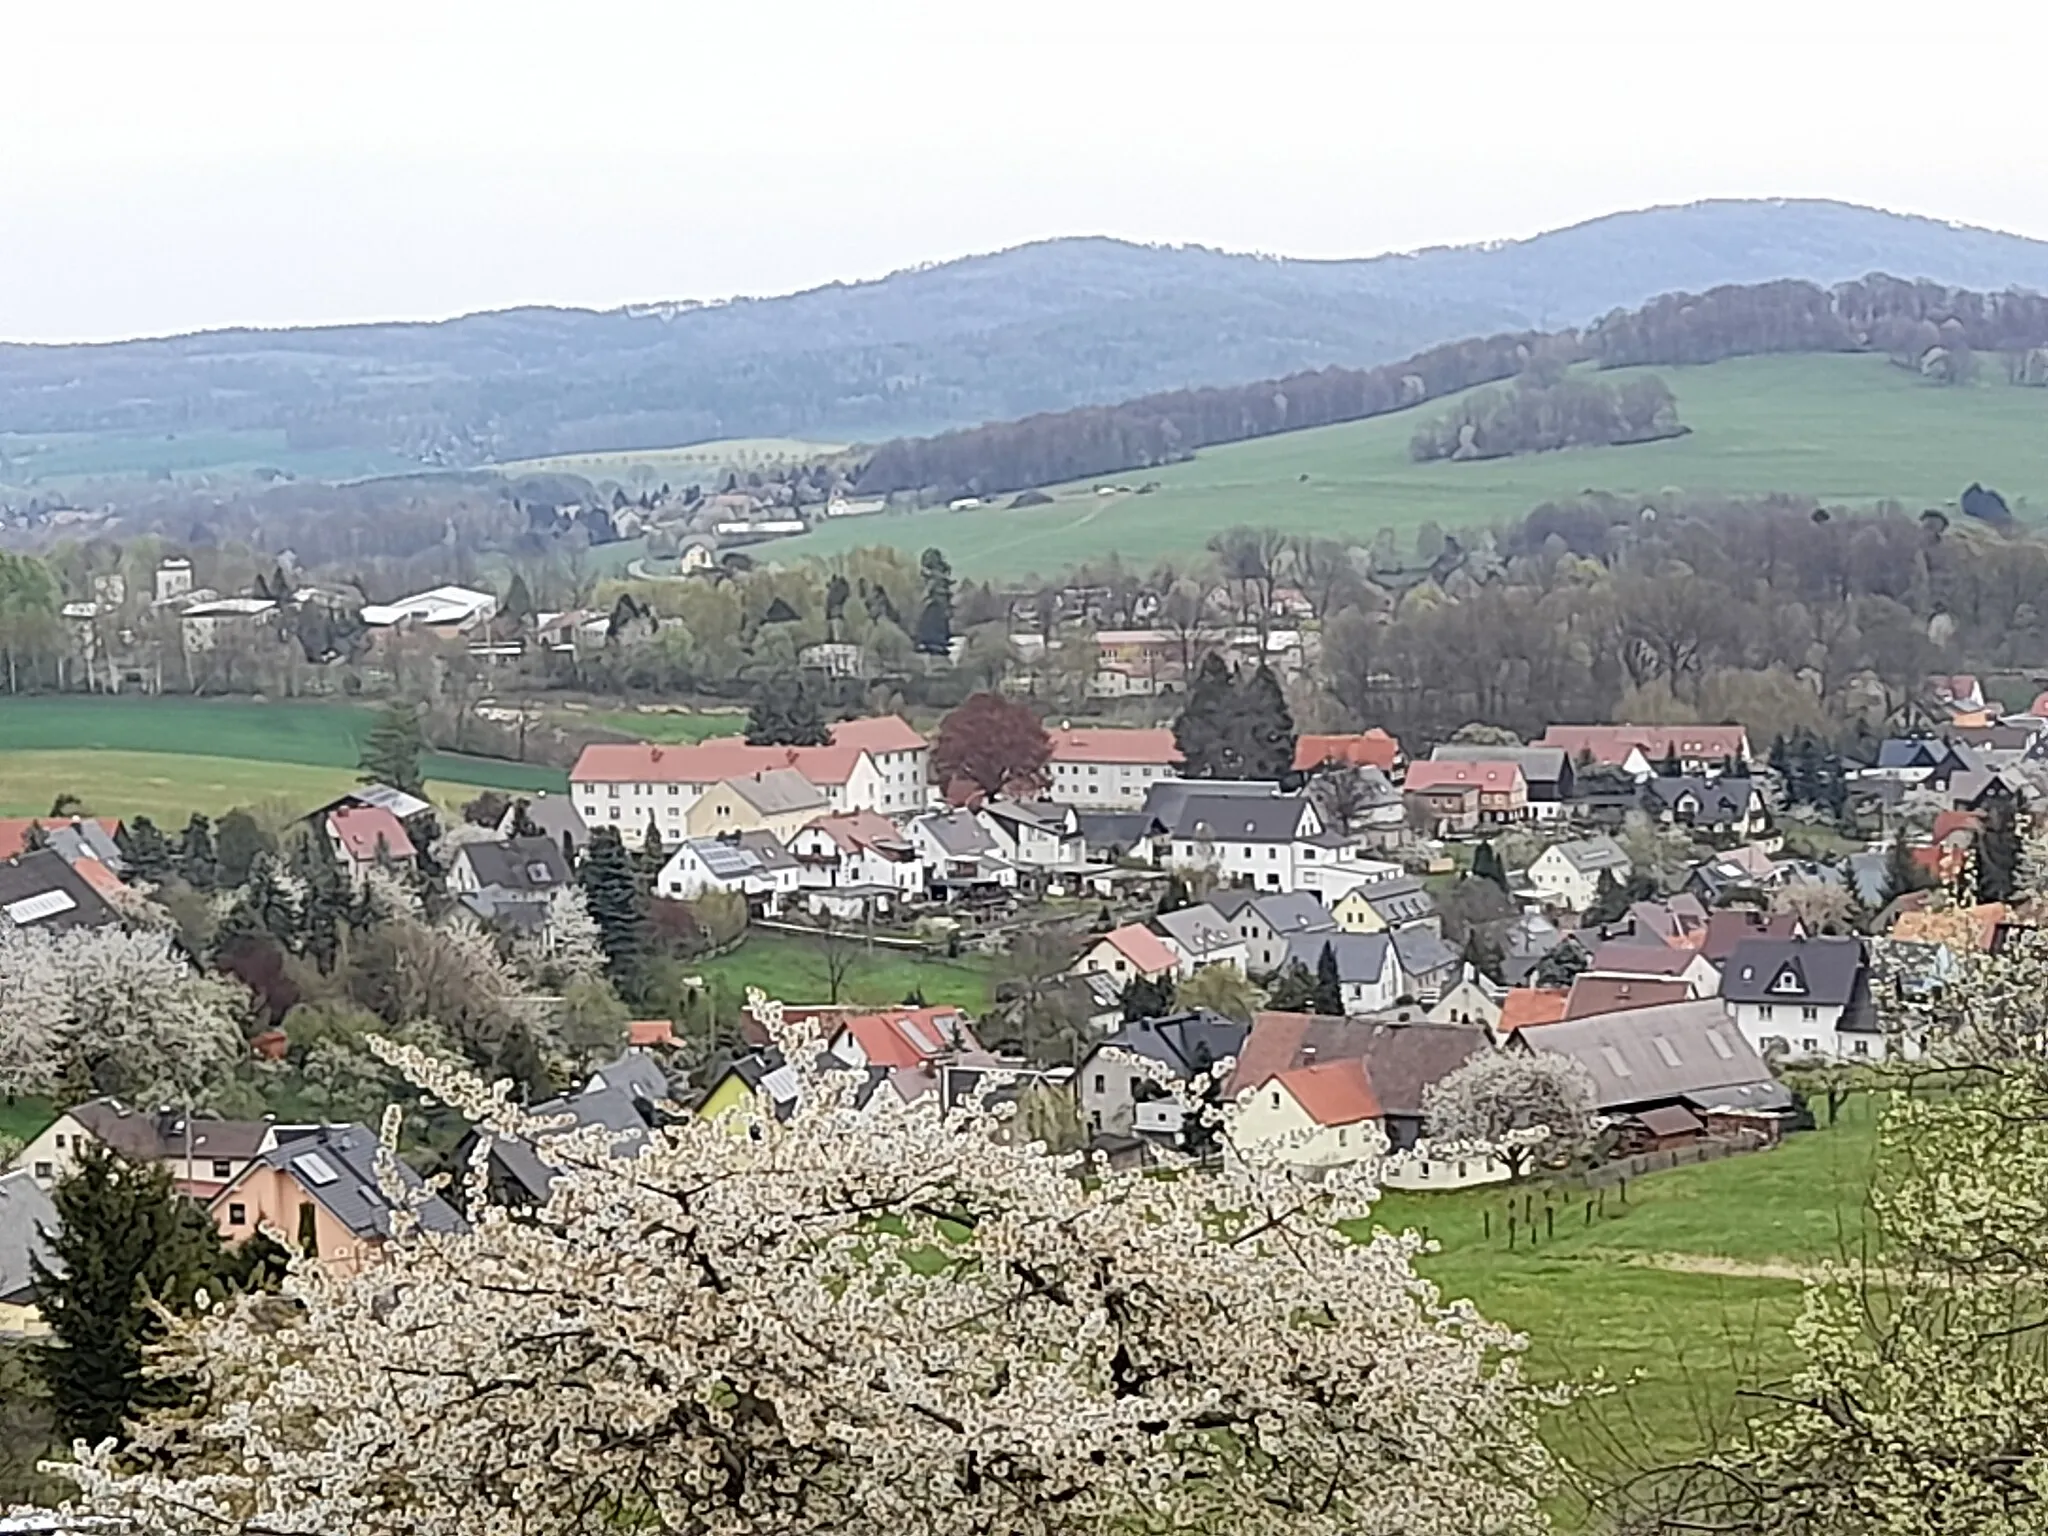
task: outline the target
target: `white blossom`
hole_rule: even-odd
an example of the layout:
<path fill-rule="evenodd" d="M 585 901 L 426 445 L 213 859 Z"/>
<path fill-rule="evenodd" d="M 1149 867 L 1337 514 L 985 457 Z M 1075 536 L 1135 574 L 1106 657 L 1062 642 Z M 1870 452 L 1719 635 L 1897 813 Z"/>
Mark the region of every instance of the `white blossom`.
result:
<path fill-rule="evenodd" d="M 1423 1102 L 1425 1119 L 1434 1147 L 1475 1148 L 1495 1154 L 1517 1178 L 1536 1156 L 1553 1159 L 1572 1156 L 1589 1145 L 1596 1128 L 1596 1086 L 1584 1066 L 1553 1052 L 1504 1050 L 1481 1052 L 1426 1090 Z"/>
<path fill-rule="evenodd" d="M 612 1157 L 604 1128 L 552 1133 L 539 1143 L 561 1172 L 539 1212 L 514 1214 L 484 1201 L 481 1150 L 468 1180 L 473 1225 L 457 1235 L 407 1231 L 365 1275 L 295 1268 L 288 1314 L 262 1298 L 183 1324 L 167 1364 L 194 1364 L 206 1382 L 196 1410 L 144 1426 L 141 1457 L 83 1448 L 72 1475 L 87 1513 L 129 1519 L 141 1532 L 313 1536 L 511 1536 L 630 1531 L 697 1536 L 984 1536 L 988 1533 L 1189 1536 L 1497 1536 L 1540 1531 L 1548 1469 L 1518 1364 L 1522 1340 L 1414 1275 L 1415 1235 L 1350 1240 L 1336 1224 L 1368 1215 L 1376 1192 L 1367 1173 L 1342 1169 L 1314 1188 L 1276 1171 L 1125 1173 L 1002 1141 L 994 1115 L 878 1096 L 856 1109 L 861 1073 L 825 1069 L 818 1036 L 784 1027 L 779 1004 L 755 1003 L 803 1083 L 790 1119 L 751 1105 L 711 1122 L 688 1116 L 649 1135 L 635 1157 Z M 533 1139 L 538 1126 L 506 1096 L 409 1047 L 385 1048 L 425 1090 L 491 1135 Z"/>

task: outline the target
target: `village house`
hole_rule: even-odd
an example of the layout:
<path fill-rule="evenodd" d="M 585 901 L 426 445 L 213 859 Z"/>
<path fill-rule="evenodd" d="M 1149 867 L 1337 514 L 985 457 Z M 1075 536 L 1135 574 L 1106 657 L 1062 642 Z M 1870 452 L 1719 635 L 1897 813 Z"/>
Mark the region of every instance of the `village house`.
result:
<path fill-rule="evenodd" d="M 1530 820 L 1553 821 L 1565 817 L 1576 791 L 1574 768 L 1569 754 L 1561 747 L 1451 743 L 1437 746 L 1432 753 L 1433 762 L 1511 763 L 1520 769 L 1526 789 L 1526 812 Z"/>
<path fill-rule="evenodd" d="M 911 844 L 926 867 L 933 894 L 948 900 L 993 891 L 1014 891 L 1020 882 L 1017 867 L 1005 854 L 998 839 L 972 810 L 961 809 L 925 814 L 907 824 Z"/>
<path fill-rule="evenodd" d="M 1052 747 L 1046 770 L 1046 798 L 1057 803 L 1087 809 L 1140 809 L 1153 782 L 1177 777 L 1181 759 L 1171 728 L 1132 729 L 1063 726 L 1046 732 Z"/>
<path fill-rule="evenodd" d="M 589 830 L 570 797 L 542 792 L 519 798 L 507 810 L 495 828 L 501 836 L 512 837 L 524 824 L 560 847 L 573 866 L 588 843 Z"/>
<path fill-rule="evenodd" d="M 1073 807 L 1045 802 L 1025 802 L 999 798 L 985 802 L 976 811 L 976 817 L 995 842 L 1003 858 L 1019 868 L 1066 869 L 1086 862 L 1086 842 L 1081 832 L 1078 814 Z"/>
<path fill-rule="evenodd" d="M 1761 792 L 1751 778 L 1730 776 L 1713 778 L 1690 774 L 1676 777 L 1653 776 L 1643 784 L 1645 808 L 1661 824 L 1719 836 L 1749 838 L 1767 831 L 1769 819 Z"/>
<path fill-rule="evenodd" d="M 1081 953 L 1073 968 L 1077 974 L 1099 974 L 1111 977 L 1121 987 L 1134 980 L 1154 980 L 1179 975 L 1180 959 L 1162 938 L 1141 924 L 1122 925 L 1100 936 Z"/>
<path fill-rule="evenodd" d="M 1551 1052 L 1577 1062 L 1593 1078 L 1596 1111 L 1617 1120 L 1633 1120 L 1652 1143 L 1697 1139 L 1704 1134 L 1748 1131 L 1774 1141 L 1793 1113 L 1793 1096 L 1774 1079 L 1767 1064 L 1714 1000 L 1701 1000 L 1552 1023 L 1516 1032 L 1507 1048 Z"/>
<path fill-rule="evenodd" d="M 1342 768 L 1373 768 L 1383 775 L 1391 775 L 1401 760 L 1401 747 L 1397 738 L 1376 727 L 1362 733 L 1345 735 L 1302 734 L 1296 738 L 1293 770 L 1300 775 Z"/>
<path fill-rule="evenodd" d="M 1433 838 L 1453 838 L 1476 833 L 1480 826 L 1480 792 L 1478 784 L 1468 779 L 1449 779 L 1425 783 L 1415 783 L 1412 777 L 1403 787 L 1404 811 L 1406 820 L 1424 835 Z"/>
<path fill-rule="evenodd" d="M 1177 957 L 1179 974 L 1186 978 L 1201 970 L 1220 965 L 1242 974 L 1247 970 L 1248 952 L 1246 944 L 1233 925 L 1213 906 L 1203 903 L 1159 914 L 1152 923 Z"/>
<path fill-rule="evenodd" d="M 1478 790 L 1477 807 L 1478 824 L 1486 826 L 1510 825 L 1528 819 L 1528 787 L 1518 763 L 1495 760 L 1473 761 L 1432 761 L 1409 765 L 1403 791 L 1412 801 L 1419 798 L 1433 809 L 1436 797 L 1467 785 Z"/>
<path fill-rule="evenodd" d="M 1187 1083 L 1227 1059 L 1240 1057 L 1249 1031 L 1246 1025 L 1213 1013 L 1198 1011 L 1128 1022 L 1089 1051 L 1080 1062 L 1073 1079 L 1082 1122 L 1092 1140 L 1109 1142 L 1151 1139 L 1172 1147 L 1181 1145 L 1185 1127 L 1183 1109 L 1162 1091 L 1139 1062 L 1152 1063 L 1174 1082 Z"/>
<path fill-rule="evenodd" d="M 1466 972 L 1438 998 L 1427 1014 L 1427 1022 L 1467 1026 L 1495 1030 L 1501 1018 L 1503 1006 L 1499 989 L 1479 974 L 1461 966 Z"/>
<path fill-rule="evenodd" d="M 323 824 L 336 857 L 353 882 L 359 885 L 374 869 L 394 867 L 417 858 L 417 851 L 402 821 L 390 810 L 382 806 L 350 804 L 328 811 Z"/>
<path fill-rule="evenodd" d="M 732 833 L 764 831 L 785 842 L 805 826 L 833 810 L 827 795 L 795 769 L 784 767 L 761 770 L 714 784 L 685 811 L 682 824 L 687 838 L 710 838 Z"/>
<path fill-rule="evenodd" d="M 1601 876 L 1606 875 L 1617 883 L 1625 883 L 1632 871 L 1628 857 L 1618 842 L 1606 835 L 1555 844 L 1546 849 L 1532 861 L 1522 879 L 1546 904 L 1581 913 L 1591 906 L 1598 895 Z"/>
<path fill-rule="evenodd" d="M 899 898 L 921 894 L 926 883 L 926 870 L 911 841 L 895 824 L 875 812 L 863 810 L 821 817 L 794 835 L 787 848 L 799 867 L 799 888 L 877 888 L 895 893 Z"/>
<path fill-rule="evenodd" d="M 1221 882 L 1248 884 L 1262 891 L 1306 891 L 1329 903 L 1359 884 L 1400 877 L 1399 865 L 1364 858 L 1350 835 L 1328 830 L 1308 796 L 1227 792 L 1190 794 L 1182 800 L 1170 828 L 1163 862 L 1170 868 L 1212 871 Z"/>
<path fill-rule="evenodd" d="M 567 856 L 557 843 L 542 835 L 465 843 L 452 856 L 447 879 L 449 891 L 484 922 L 531 930 L 545 927 L 550 897 L 574 879 Z"/>
<path fill-rule="evenodd" d="M 1697 997 L 1691 982 L 1679 977 L 1600 977 L 1581 972 L 1571 983 L 1565 1014 L 1569 1020 L 1693 1000 Z"/>
<path fill-rule="evenodd" d="M 1435 900 L 1421 880 L 1412 876 L 1357 886 L 1339 898 L 1330 910 L 1340 928 L 1349 933 L 1373 933 L 1418 928 L 1441 933 L 1441 919 Z"/>
<path fill-rule="evenodd" d="M 1738 770 L 1751 761 L 1748 732 L 1740 725 L 1677 725 L 1671 726 L 1591 725 L 1551 725 L 1539 740 L 1539 745 L 1563 748 L 1576 764 L 1589 761 L 1595 766 L 1618 769 L 1636 780 L 1647 780 L 1675 754 L 1682 772 L 1697 774 L 1715 772 L 1732 763 Z"/>
<path fill-rule="evenodd" d="M 411 1209 L 420 1226 L 429 1232 L 450 1233 L 463 1229 L 465 1222 L 439 1195 L 426 1192 L 420 1178 L 396 1159 L 380 1159 L 377 1135 L 362 1125 L 276 1127 L 275 1140 L 213 1196 L 208 1207 L 223 1240 L 233 1247 L 264 1230 L 341 1276 L 361 1273 L 391 1236 L 399 1208 L 384 1188 L 388 1176 L 397 1180 L 399 1199 L 419 1201 Z"/>
<path fill-rule="evenodd" d="M 1227 1126 L 1232 1149 L 1249 1160 L 1271 1159 L 1289 1167 L 1311 1169 L 1342 1167 L 1385 1150 L 1383 1114 L 1362 1058 L 1352 1056 L 1279 1071 L 1241 1100 Z"/>
<path fill-rule="evenodd" d="M 0 921 L 11 928 L 53 933 L 83 927 L 105 927 L 117 921 L 117 915 L 101 890 L 98 873 L 106 868 L 95 859 L 81 859 L 75 868 L 56 851 L 45 848 L 0 860 Z M 104 878 L 116 886 L 121 882 L 108 871 Z"/>
<path fill-rule="evenodd" d="M 104 1096 L 80 1103 L 64 1111 L 25 1146 L 10 1166 L 27 1173 L 40 1187 L 52 1188 L 74 1168 L 78 1156 L 90 1148 L 103 1147 L 132 1160 L 161 1166 L 181 1191 L 195 1198 L 206 1200 L 237 1175 L 272 1142 L 275 1126 L 269 1121 L 231 1121 L 202 1116 L 189 1117 L 179 1110 L 144 1111 Z"/>
<path fill-rule="evenodd" d="M 1611 940 L 1598 945 L 1580 978 L 1631 980 L 1669 979 L 1686 983 L 1693 997 L 1708 997 L 1718 994 L 1720 974 L 1714 962 L 1695 949 L 1648 940 Z"/>
<path fill-rule="evenodd" d="M 1298 964 L 1312 976 L 1317 975 L 1325 947 L 1329 949 L 1335 961 L 1344 1013 L 1355 1016 L 1384 1011 L 1411 994 L 1389 934 L 1360 935 L 1337 932 L 1305 934 L 1290 940 L 1286 964 Z"/>
<path fill-rule="evenodd" d="M 0 1339 L 38 1336 L 48 1331 L 38 1312 L 33 1260 L 40 1259 L 47 1265 L 52 1259 L 49 1238 L 59 1231 L 59 1217 L 45 1189 L 24 1170 L 0 1176 Z"/>
<path fill-rule="evenodd" d="M 1853 937 L 1816 937 L 1796 940 L 1748 939 L 1737 944 L 1722 969 L 1721 995 L 1741 1035 L 1763 1056 L 1779 1050 L 1796 1056 L 1842 1060 L 1883 1059 L 1888 1046 L 1872 1004 L 1864 941 Z"/>
<path fill-rule="evenodd" d="M 1397 1023 L 1286 1012 L 1261 1012 L 1244 1041 L 1226 1092 L 1247 1104 L 1281 1074 L 1344 1060 L 1361 1062 L 1379 1108 L 1378 1120 L 1393 1150 L 1412 1149 L 1424 1133 L 1423 1099 L 1427 1089 L 1482 1051 L 1493 1049 L 1484 1029 L 1422 1022 Z"/>
<path fill-rule="evenodd" d="M 801 886 L 804 866 L 771 831 L 749 831 L 714 837 L 692 838 L 676 846 L 656 878 L 655 893 L 666 900 L 691 901 L 713 891 L 740 894 L 751 912 L 764 917 L 779 917 Z"/>
<path fill-rule="evenodd" d="M 741 736 L 714 738 L 692 745 L 594 743 L 585 747 L 570 775 L 571 797 L 586 826 L 611 825 L 634 837 L 653 820 L 669 843 L 688 835 L 686 815 L 700 797 L 720 782 L 783 768 L 794 770 L 823 793 L 832 811 L 898 815 L 925 808 L 930 803 L 928 742 L 905 722 L 893 716 L 840 722 L 830 727 L 832 743 L 816 747 L 751 746 Z"/>
<path fill-rule="evenodd" d="M 1225 640 L 1220 632 L 1195 634 L 1163 629 L 1102 629 L 1095 634 L 1096 662 L 1088 691 L 1098 698 L 1148 697 L 1185 691 L 1192 669 L 1199 666 L 1205 654 Z"/>
<path fill-rule="evenodd" d="M 1271 974 L 1287 963 L 1289 941 L 1299 935 L 1338 932 L 1338 921 L 1317 897 L 1304 892 L 1264 893 L 1242 888 L 1226 888 L 1211 892 L 1207 903 L 1231 926 L 1245 946 L 1245 967 L 1253 974 Z"/>
<path fill-rule="evenodd" d="M 531 1105 L 528 1112 L 537 1119 L 562 1122 L 533 1141 L 494 1135 L 488 1151 L 487 1183 L 494 1199 L 506 1204 L 537 1206 L 548 1198 L 558 1169 L 545 1156 L 540 1142 L 600 1127 L 611 1133 L 610 1150 L 614 1156 L 636 1156 L 646 1144 L 648 1132 L 662 1121 L 662 1106 L 673 1097 L 667 1079 L 650 1055 L 631 1053 L 598 1069 L 572 1093 Z M 466 1167 L 479 1136 L 473 1131 L 457 1148 L 457 1164 Z"/>

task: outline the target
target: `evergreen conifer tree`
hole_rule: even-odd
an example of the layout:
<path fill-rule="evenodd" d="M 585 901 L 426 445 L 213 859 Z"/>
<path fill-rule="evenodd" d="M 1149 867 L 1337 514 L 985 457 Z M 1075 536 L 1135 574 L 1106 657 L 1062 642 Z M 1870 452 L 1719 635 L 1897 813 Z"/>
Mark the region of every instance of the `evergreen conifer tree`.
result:
<path fill-rule="evenodd" d="M 1991 903 L 2011 900 L 2017 891 L 2021 846 L 2015 809 L 2011 801 L 2001 796 L 1990 800 L 1983 811 L 1975 848 L 1976 897 L 1979 902 Z"/>
<path fill-rule="evenodd" d="M 820 706 L 800 673 L 784 672 L 764 678 L 756 691 L 750 709 L 746 739 L 752 745 L 825 745 L 831 738 Z"/>
<path fill-rule="evenodd" d="M 1174 727 L 1176 746 L 1183 758 L 1182 774 L 1189 779 L 1236 777 L 1233 758 L 1231 718 L 1235 707 L 1235 690 L 1229 670 L 1221 656 L 1213 651 L 1204 656 Z"/>
<path fill-rule="evenodd" d="M 92 1142 L 77 1153 L 73 1167 L 51 1192 L 59 1223 L 49 1238 L 50 1261 L 34 1256 L 31 1266 L 39 1313 L 51 1332 L 34 1357 L 65 1440 L 81 1438 L 92 1444 L 120 1433 L 127 1418 L 138 1410 L 175 1405 L 189 1395 L 189 1382 L 151 1377 L 145 1371 L 145 1353 L 166 1331 L 156 1308 L 189 1313 L 199 1292 L 224 1296 L 222 1247 L 217 1230 L 199 1206 L 177 1193 L 163 1167 L 132 1162 Z"/>
<path fill-rule="evenodd" d="M 1120 996 L 1122 1015 L 1126 1023 L 1166 1016 L 1174 1010 L 1174 987 L 1170 976 L 1154 979 L 1135 977 L 1127 983 Z"/>
<path fill-rule="evenodd" d="M 1187 881 L 1178 874 L 1172 874 L 1163 889 L 1155 909 L 1156 914 L 1160 915 L 1185 909 L 1192 904 L 1192 897 Z"/>
<path fill-rule="evenodd" d="M 645 982 L 647 967 L 652 955 L 653 940 L 648 903 L 637 876 L 633 862 L 616 828 L 603 826 L 593 828 L 577 877 L 606 953 L 608 974 L 623 998 L 637 999 Z"/>
<path fill-rule="evenodd" d="M 216 888 L 219 874 L 218 861 L 210 820 L 202 814 L 193 813 L 182 834 L 175 862 L 177 873 L 197 891 L 210 891 Z"/>
<path fill-rule="evenodd" d="M 359 754 L 359 782 L 383 784 L 415 796 L 424 794 L 424 775 L 422 765 L 425 742 L 418 714 L 410 705 L 395 702 L 387 706 L 364 739 Z"/>
<path fill-rule="evenodd" d="M 149 816 L 139 815 L 125 820 L 117 832 L 115 840 L 129 866 L 128 872 L 132 878 L 158 885 L 173 871 L 171 848 L 165 836 Z"/>
<path fill-rule="evenodd" d="M 1509 891 L 1509 879 L 1503 863 L 1492 841 L 1488 840 L 1480 844 L 1475 851 L 1471 871 L 1473 878 L 1492 881 L 1504 892 Z"/>
<path fill-rule="evenodd" d="M 644 892 L 651 899 L 656 892 L 660 873 L 667 863 L 668 853 L 655 815 L 650 812 L 640 845 L 634 854 L 634 864 Z"/>
<path fill-rule="evenodd" d="M 1314 1012 L 1316 978 L 1298 959 L 1290 959 L 1268 986 L 1268 1006 L 1274 1010 L 1286 1012 Z"/>
<path fill-rule="evenodd" d="M 274 850 L 274 841 L 248 812 L 237 808 L 224 813 L 215 828 L 215 844 L 217 855 L 219 884 L 228 888 L 240 886 L 247 879 L 258 857 Z"/>
<path fill-rule="evenodd" d="M 1903 895 L 1926 888 L 1933 882 L 1927 872 L 1912 858 L 1912 848 L 1901 833 L 1895 836 L 1886 853 L 1883 882 L 1879 902 L 1880 909 Z"/>
<path fill-rule="evenodd" d="M 1239 688 L 1234 722 L 1241 745 L 1238 753 L 1241 774 L 1244 778 L 1277 781 L 1292 772 L 1296 741 L 1294 721 L 1277 678 L 1262 661 Z"/>
<path fill-rule="evenodd" d="M 1322 1015 L 1341 1016 L 1345 1013 L 1340 971 L 1333 944 L 1326 940 L 1319 952 L 1311 1001 L 1311 1011 Z"/>

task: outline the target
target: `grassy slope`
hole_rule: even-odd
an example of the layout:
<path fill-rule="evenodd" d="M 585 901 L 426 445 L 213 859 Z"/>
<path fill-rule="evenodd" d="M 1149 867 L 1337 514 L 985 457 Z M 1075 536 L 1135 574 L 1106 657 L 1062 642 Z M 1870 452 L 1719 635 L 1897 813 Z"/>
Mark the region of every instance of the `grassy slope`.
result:
<path fill-rule="evenodd" d="M 2048 505 L 2048 392 L 1989 382 L 1958 391 L 1928 384 L 1871 355 L 1747 358 L 1702 367 L 1652 369 L 1674 389 L 1690 436 L 1652 445 L 1567 451 L 1473 464 L 1414 464 L 1406 448 L 1417 423 L 1447 409 L 1443 401 L 1395 415 L 1205 450 L 1188 463 L 1104 479 L 1161 484 L 1153 495 L 1096 497 L 1089 486 L 1068 487 L 1053 506 L 876 516 L 775 545 L 777 559 L 833 553 L 862 544 L 891 543 L 914 550 L 938 543 L 962 571 L 985 577 L 1052 572 L 1074 561 L 1118 552 L 1141 564 L 1163 553 L 1193 551 L 1223 527 L 1248 523 L 1365 539 L 1384 526 L 1407 532 L 1430 520 L 1446 528 L 1491 524 L 1520 516 L 1544 500 L 1593 489 L 1642 494 L 1672 488 L 1698 493 L 1802 492 L 1853 505 L 1894 498 L 1914 506 L 1949 504 L 1972 479 L 2000 488 L 2014 504 Z"/>
<path fill-rule="evenodd" d="M 495 467 L 508 474 L 527 473 L 565 473 L 596 480 L 629 480 L 635 468 L 644 468 L 652 478 L 690 483 L 718 471 L 771 466 L 832 456 L 846 451 L 847 445 L 788 438 L 739 438 L 708 441 L 679 447 L 564 454 L 502 463 Z"/>
<path fill-rule="evenodd" d="M 0 1098 L 0 1139 L 11 1138 L 24 1144 L 40 1133 L 55 1117 L 55 1111 L 48 1101 L 38 1098 L 29 1097 L 14 1099 Z"/>
<path fill-rule="evenodd" d="M 371 711 L 351 705 L 298 701 L 273 702 L 55 697 L 0 699 L 0 815 L 43 814 L 59 792 L 78 793 L 95 811 L 116 815 L 144 814 L 181 821 L 194 810 L 210 813 L 280 798 L 312 804 L 335 796 L 355 781 L 360 739 L 372 721 Z M 562 791 L 567 781 L 559 769 L 433 752 L 424 762 L 432 786 L 442 800 L 469 798 L 477 787 Z"/>
<path fill-rule="evenodd" d="M 985 964 L 976 961 L 933 959 L 905 952 L 878 948 L 857 957 L 842 986 L 841 1001 L 881 1006 L 901 1003 L 910 993 L 920 992 L 930 1006 L 956 1006 L 980 1013 L 991 1005 L 991 977 Z M 828 980 L 822 955 L 816 942 L 800 936 L 755 931 L 734 951 L 697 968 L 710 984 L 737 998 L 750 985 L 791 1003 L 826 1001 Z"/>
<path fill-rule="evenodd" d="M 304 450 L 290 446 L 282 430 L 209 430 L 167 434 L 116 431 L 30 434 L 0 433 L 0 485 L 64 485 L 97 478 L 138 478 L 168 473 L 181 477 L 246 474 L 259 469 L 277 470 L 304 479 L 337 479 L 417 469 L 418 465 L 394 455 L 363 449 Z"/>

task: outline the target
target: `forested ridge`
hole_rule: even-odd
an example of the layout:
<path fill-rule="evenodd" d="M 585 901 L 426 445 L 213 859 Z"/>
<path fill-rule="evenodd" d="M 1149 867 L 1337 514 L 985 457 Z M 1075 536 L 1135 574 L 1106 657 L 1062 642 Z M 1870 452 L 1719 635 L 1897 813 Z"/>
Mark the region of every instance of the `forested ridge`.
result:
<path fill-rule="evenodd" d="M 1226 388 L 1175 391 L 1104 407 L 1090 407 L 878 446 L 860 475 L 861 488 L 871 492 L 930 491 L 987 495 L 1171 463 L 1204 447 L 1377 416 L 1516 377 L 1532 367 L 1583 363 L 1598 368 L 1692 364 L 1760 354 L 1875 351 L 1942 382 L 1962 382 L 1975 375 L 1979 354 L 2002 354 L 2014 383 L 2038 384 L 2048 377 L 2048 297 L 2030 292 L 1985 293 L 1875 274 L 1828 288 L 1799 280 L 1726 286 L 1700 294 L 1669 294 L 1633 310 L 1616 310 L 1582 331 L 1522 332 L 1453 342 L 1374 369 L 1325 369 Z M 1626 441 L 1644 435 L 1617 428 L 1608 435 L 1575 440 Z"/>

